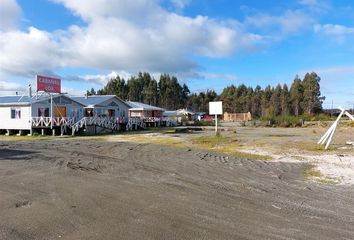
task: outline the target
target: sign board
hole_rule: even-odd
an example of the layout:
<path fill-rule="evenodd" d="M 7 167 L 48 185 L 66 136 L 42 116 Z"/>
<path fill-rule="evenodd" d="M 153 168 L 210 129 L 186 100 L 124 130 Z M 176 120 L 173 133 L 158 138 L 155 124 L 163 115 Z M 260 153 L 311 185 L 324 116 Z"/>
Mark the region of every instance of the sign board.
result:
<path fill-rule="evenodd" d="M 222 101 L 217 101 L 213 102 L 209 102 L 209 114 L 212 115 L 221 115 L 223 114 L 222 107 Z"/>
<path fill-rule="evenodd" d="M 43 91 L 51 93 L 60 93 L 61 91 L 61 79 L 59 78 L 44 76 L 38 75 L 36 76 L 37 84 L 37 91 Z"/>

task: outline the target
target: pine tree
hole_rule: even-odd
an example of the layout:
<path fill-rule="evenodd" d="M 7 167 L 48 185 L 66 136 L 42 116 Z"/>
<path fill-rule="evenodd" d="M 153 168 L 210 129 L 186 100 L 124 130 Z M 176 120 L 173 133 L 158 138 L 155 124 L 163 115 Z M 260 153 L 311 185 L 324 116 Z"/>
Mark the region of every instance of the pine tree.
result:
<path fill-rule="evenodd" d="M 271 100 L 270 111 L 270 115 L 277 116 L 281 114 L 281 95 L 282 91 L 281 86 L 279 83 L 276 88 L 274 90 L 272 94 Z"/>
<path fill-rule="evenodd" d="M 270 86 L 268 85 L 264 90 L 263 92 L 261 104 L 262 115 L 263 117 L 268 116 L 270 115 L 270 111 L 269 106 L 270 108 L 270 102 L 272 95 L 272 90 Z"/>
<path fill-rule="evenodd" d="M 289 115 L 290 113 L 290 95 L 287 84 L 284 84 L 283 87 L 281 95 L 281 111 L 282 115 Z"/>
<path fill-rule="evenodd" d="M 320 78 L 316 73 L 312 72 L 313 73 L 306 73 L 306 74 L 303 81 L 303 91 L 304 89 L 303 98 L 303 104 L 304 110 L 307 114 L 311 114 L 316 113 L 322 110 L 322 103 L 324 99 L 321 95 L 320 88 Z"/>
<path fill-rule="evenodd" d="M 303 113 L 302 112 L 303 91 L 303 87 L 301 79 L 296 75 L 294 80 L 291 86 L 290 91 L 290 97 L 292 112 L 295 116 L 298 116 Z"/>
<path fill-rule="evenodd" d="M 252 97 L 252 99 L 251 112 L 254 117 L 258 117 L 262 116 L 262 112 L 261 105 L 263 92 L 260 86 L 258 85 L 257 85 L 254 91 L 254 93 Z"/>

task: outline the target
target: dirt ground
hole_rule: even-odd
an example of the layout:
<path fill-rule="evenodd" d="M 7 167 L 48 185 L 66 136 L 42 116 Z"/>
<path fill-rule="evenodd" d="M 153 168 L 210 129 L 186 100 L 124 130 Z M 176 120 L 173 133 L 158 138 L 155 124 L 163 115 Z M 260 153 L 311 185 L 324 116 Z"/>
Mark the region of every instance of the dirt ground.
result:
<path fill-rule="evenodd" d="M 353 157 L 352 150 L 332 150 L 325 153 L 314 144 L 326 129 L 317 129 L 225 128 L 222 134 L 231 136 L 239 151 L 273 155 L 273 160 L 258 158 L 254 160 L 235 155 L 224 154 L 213 149 L 195 147 L 192 139 L 212 135 L 212 131 L 168 134 L 158 132 L 102 136 L 96 137 L 52 138 L 0 137 L 0 239 L 278 239 L 354 239 L 354 189 L 349 180 L 344 184 L 326 184 L 308 178 L 305 173 L 313 163 L 305 157 L 330 156 Z M 350 130 L 343 130 L 335 139 L 336 147 L 350 138 Z"/>

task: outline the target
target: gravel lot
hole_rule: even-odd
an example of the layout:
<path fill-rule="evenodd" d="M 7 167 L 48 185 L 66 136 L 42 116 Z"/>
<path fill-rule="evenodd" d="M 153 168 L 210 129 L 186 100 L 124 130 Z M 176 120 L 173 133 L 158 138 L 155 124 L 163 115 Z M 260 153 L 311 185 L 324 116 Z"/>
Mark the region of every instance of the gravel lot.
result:
<path fill-rule="evenodd" d="M 125 135 L 101 137 L 49 138 L 11 141 L 16 137 L 8 138 L 0 137 L 0 239 L 354 239 L 354 189 L 352 185 L 330 184 L 323 184 L 304 178 L 304 172 L 311 164 L 307 161 L 255 160 L 233 157 L 213 151 L 184 147 L 174 147 L 140 141 L 136 138 Z M 309 143 L 326 130 L 295 130 L 290 134 L 289 130 L 249 129 L 236 129 L 240 148 L 244 151 L 270 152 L 277 156 L 289 142 L 305 138 Z M 185 137 L 180 134 L 169 138 L 194 138 L 193 133 Z M 280 147 L 275 146 L 278 140 Z"/>

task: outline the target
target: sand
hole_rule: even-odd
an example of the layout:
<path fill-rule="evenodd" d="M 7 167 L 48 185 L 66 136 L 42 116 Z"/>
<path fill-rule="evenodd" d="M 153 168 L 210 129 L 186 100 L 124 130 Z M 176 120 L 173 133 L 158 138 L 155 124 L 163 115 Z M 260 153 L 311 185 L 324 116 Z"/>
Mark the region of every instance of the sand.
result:
<path fill-rule="evenodd" d="M 24 141 L 0 141 L 0 239 L 354 239 L 354 190 L 352 186 L 324 184 L 305 179 L 303 174 L 309 163 L 305 161 L 266 161 L 235 158 L 209 151 L 186 148 L 178 148 L 146 143 L 134 143 L 114 141 L 116 139 L 102 137 L 90 138 L 79 137 L 75 138 L 54 138 Z"/>

